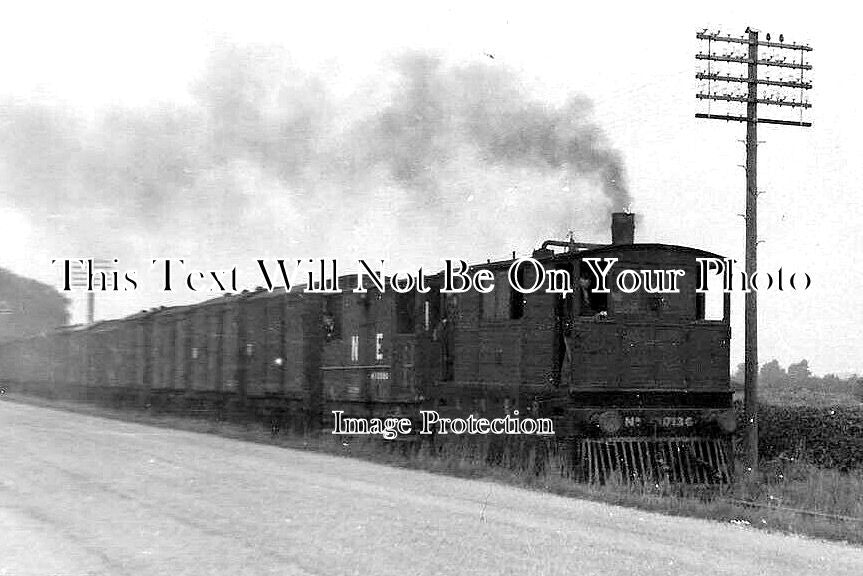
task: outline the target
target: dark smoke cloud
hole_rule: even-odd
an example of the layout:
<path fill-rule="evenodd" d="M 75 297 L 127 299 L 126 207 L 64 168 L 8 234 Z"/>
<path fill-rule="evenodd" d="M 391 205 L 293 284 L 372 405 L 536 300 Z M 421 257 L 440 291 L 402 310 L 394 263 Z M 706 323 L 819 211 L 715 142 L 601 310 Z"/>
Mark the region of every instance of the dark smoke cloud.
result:
<path fill-rule="evenodd" d="M 448 67 L 438 59 L 423 53 L 410 53 L 395 60 L 398 81 L 390 103 L 373 118 L 357 127 L 350 137 L 366 144 L 367 153 L 360 159 L 363 167 L 375 162 L 385 163 L 394 179 L 412 187 L 432 193 L 439 183 L 434 168 L 451 159 L 461 143 L 476 147 L 483 164 L 535 168 L 552 171 L 565 171 L 575 178 L 593 179 L 615 208 L 627 207 L 630 200 L 626 189 L 623 165 L 619 154 L 608 145 L 600 128 L 591 121 L 591 105 L 585 98 L 574 98 L 559 107 L 531 99 L 520 86 L 516 77 L 507 70 L 489 65 L 474 65 L 458 68 Z"/>
<path fill-rule="evenodd" d="M 496 257 L 515 249 L 526 250 L 549 236 L 564 236 L 569 229 L 591 231 L 605 228 L 610 210 L 629 206 L 622 160 L 593 119 L 589 101 L 578 96 L 559 106 L 533 98 L 514 73 L 493 62 L 456 67 L 425 53 L 405 53 L 389 61 L 377 77 L 349 97 L 337 97 L 328 88 L 328 79 L 296 69 L 284 48 L 269 46 L 239 46 L 224 41 L 216 46 L 200 77 L 191 84 L 189 104 L 154 104 L 146 108 L 110 108 L 87 119 L 64 107 L 7 101 L 0 106 L 0 196 L 44 233 L 49 249 L 80 254 L 110 248 L 116 256 L 139 259 L 168 254 L 190 254 L 225 266 L 237 259 L 304 251 L 349 258 L 358 253 L 387 258 Z"/>

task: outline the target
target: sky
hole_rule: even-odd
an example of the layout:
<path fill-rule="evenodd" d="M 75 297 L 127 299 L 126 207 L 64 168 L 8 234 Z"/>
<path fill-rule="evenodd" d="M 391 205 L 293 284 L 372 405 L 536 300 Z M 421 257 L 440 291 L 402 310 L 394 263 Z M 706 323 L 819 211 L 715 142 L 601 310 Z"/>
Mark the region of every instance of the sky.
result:
<path fill-rule="evenodd" d="M 636 240 L 694 246 L 744 261 L 744 125 L 696 118 L 696 31 L 706 28 L 740 36 L 748 26 L 812 46 L 811 128 L 759 125 L 759 271 L 808 272 L 813 284 L 807 291 L 770 291 L 759 294 L 760 358 L 786 364 L 806 358 L 816 374 L 863 372 L 859 254 L 863 253 L 863 233 L 855 219 L 863 207 L 863 124 L 857 104 L 862 71 L 856 60 L 856 17 L 840 4 L 748 3 L 470 3 L 248 3 L 37 3 L 7 7 L 0 35 L 0 266 L 58 286 L 58 268 L 50 260 L 68 257 L 118 258 L 120 270 L 137 269 L 141 286 L 133 292 L 97 296 L 97 318 L 117 317 L 146 308 L 197 300 L 213 294 L 163 293 L 152 282 L 151 258 L 185 258 L 190 270 L 240 268 L 253 284 L 255 258 L 384 258 L 394 267 L 438 268 L 442 258 L 496 259 L 529 252 L 550 237 L 608 242 L 608 212 L 625 207 L 636 213 Z M 732 363 L 742 361 L 743 297 L 734 295 Z M 74 295 L 73 321 L 84 320 L 82 297 Z"/>

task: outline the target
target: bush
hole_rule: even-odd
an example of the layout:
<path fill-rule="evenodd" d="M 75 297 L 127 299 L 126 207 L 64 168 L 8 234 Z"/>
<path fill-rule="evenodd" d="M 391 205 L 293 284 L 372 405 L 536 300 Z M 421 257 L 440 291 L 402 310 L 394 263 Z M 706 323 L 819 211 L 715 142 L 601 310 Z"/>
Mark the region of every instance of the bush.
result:
<path fill-rule="evenodd" d="M 848 470 L 863 468 L 863 407 L 817 407 L 761 405 L 759 409 L 759 449 L 761 458 L 766 460 L 777 458 L 803 458 L 820 467 Z M 737 404 L 741 435 L 745 433 L 742 405 Z"/>

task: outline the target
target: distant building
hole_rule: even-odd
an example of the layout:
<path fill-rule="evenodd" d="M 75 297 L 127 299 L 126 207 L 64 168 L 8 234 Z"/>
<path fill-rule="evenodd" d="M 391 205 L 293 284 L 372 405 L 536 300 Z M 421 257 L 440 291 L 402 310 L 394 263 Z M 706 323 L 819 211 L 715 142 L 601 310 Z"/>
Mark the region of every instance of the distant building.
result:
<path fill-rule="evenodd" d="M 69 323 L 69 300 L 54 288 L 34 280 L 19 276 L 0 268 L 0 341 L 3 341 L 46 332 Z"/>

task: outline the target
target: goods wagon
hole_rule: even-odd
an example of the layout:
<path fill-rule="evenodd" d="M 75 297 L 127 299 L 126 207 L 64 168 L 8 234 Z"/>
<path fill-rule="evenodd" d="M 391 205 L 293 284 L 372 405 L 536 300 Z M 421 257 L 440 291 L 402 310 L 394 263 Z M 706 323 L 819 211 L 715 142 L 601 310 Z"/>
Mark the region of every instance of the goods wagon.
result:
<path fill-rule="evenodd" d="M 357 293 L 357 276 L 340 278 L 341 293 L 322 296 L 323 336 L 320 363 L 324 416 L 328 422 L 334 410 L 341 410 L 352 416 L 394 416 L 407 413 L 416 407 L 418 400 L 416 381 L 416 353 L 418 332 L 419 300 L 416 292 L 399 293 L 391 290 L 380 291 L 373 286 L 364 285 L 365 292 Z"/>
<path fill-rule="evenodd" d="M 285 423 L 298 428 L 317 424 L 320 419 L 320 380 L 319 361 L 324 334 L 322 319 L 322 300 L 318 296 L 297 291 L 288 292 L 278 288 L 271 292 L 261 289 L 242 295 L 230 324 L 237 335 L 226 339 L 224 349 L 236 354 L 236 360 L 228 369 L 228 373 L 233 375 L 229 380 L 242 404 L 255 414 L 270 418 L 276 423 Z"/>
<path fill-rule="evenodd" d="M 153 309 L 128 318 L 75 327 L 0 345 L 0 376 L 7 385 L 40 393 L 185 411 L 244 415 L 302 429 L 328 428 L 335 410 L 351 416 L 416 416 L 420 410 L 434 410 L 444 417 L 517 415 L 552 419 L 556 441 L 570 448 L 576 469 L 587 479 L 602 481 L 613 475 L 704 483 L 728 481 L 731 467 L 730 436 L 734 426 L 729 379 L 730 308 L 727 294 L 711 308 L 696 288 L 698 258 L 719 258 L 709 252 L 676 245 L 634 243 L 634 216 L 620 212 L 613 215 L 611 244 L 547 241 L 527 259 L 510 259 L 471 266 L 471 274 L 481 270 L 494 280 L 494 290 L 445 293 L 442 273 L 426 278 L 427 293 L 378 290 L 368 282 L 365 292 L 356 292 L 356 275 L 340 278 L 340 294 L 261 289 L 221 297 L 196 305 Z M 678 270 L 678 291 L 628 290 L 625 275 L 674 273 Z M 591 266 L 615 260 L 607 276 L 609 292 L 601 292 Z M 568 279 L 568 292 L 547 291 L 549 274 Z M 542 286 L 535 291 L 514 289 L 513 281 L 524 287 Z"/>

